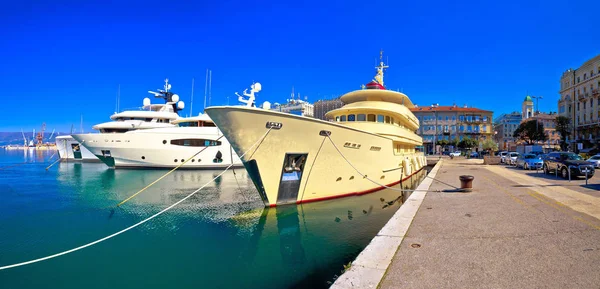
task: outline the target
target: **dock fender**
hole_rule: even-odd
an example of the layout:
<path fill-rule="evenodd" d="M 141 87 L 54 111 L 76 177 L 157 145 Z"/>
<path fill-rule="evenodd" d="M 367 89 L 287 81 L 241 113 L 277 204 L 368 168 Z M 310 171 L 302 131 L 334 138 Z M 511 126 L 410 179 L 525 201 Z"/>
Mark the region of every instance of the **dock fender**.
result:
<path fill-rule="evenodd" d="M 411 165 L 408 159 L 409 158 L 405 158 L 402 162 L 402 168 L 403 166 L 405 176 L 410 176 L 412 171 Z"/>

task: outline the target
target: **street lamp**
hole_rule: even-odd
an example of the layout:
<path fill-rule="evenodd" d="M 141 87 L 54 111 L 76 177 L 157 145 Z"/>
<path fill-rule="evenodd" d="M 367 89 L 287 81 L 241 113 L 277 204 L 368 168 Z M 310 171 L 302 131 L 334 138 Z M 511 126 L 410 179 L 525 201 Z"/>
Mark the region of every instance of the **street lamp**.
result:
<path fill-rule="evenodd" d="M 539 112 L 539 99 L 541 99 L 544 97 L 540 96 L 531 96 L 531 97 L 536 99 L 536 109 L 534 109 Z M 536 135 L 538 132 L 539 120 L 539 116 L 537 116 L 536 119 Z M 534 117 L 535 115 L 535 111 L 534 112 Z"/>

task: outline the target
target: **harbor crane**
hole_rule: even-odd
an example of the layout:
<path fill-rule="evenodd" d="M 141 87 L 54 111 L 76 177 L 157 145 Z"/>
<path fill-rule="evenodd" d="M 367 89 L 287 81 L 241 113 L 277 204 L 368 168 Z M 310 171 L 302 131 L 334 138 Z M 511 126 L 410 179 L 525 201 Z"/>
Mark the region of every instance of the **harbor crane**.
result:
<path fill-rule="evenodd" d="M 42 123 L 42 127 L 40 133 L 39 131 L 36 138 L 37 142 L 36 146 L 39 146 L 43 145 L 43 141 L 44 133 L 46 128 L 46 124 L 44 123 Z"/>

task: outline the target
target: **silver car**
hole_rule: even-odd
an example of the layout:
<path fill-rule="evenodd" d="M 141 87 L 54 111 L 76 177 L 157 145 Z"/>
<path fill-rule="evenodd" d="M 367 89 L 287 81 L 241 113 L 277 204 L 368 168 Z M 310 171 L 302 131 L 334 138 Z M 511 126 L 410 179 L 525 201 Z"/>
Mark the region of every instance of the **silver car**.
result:
<path fill-rule="evenodd" d="M 595 155 L 586 160 L 588 162 L 593 163 L 594 167 L 596 168 L 600 168 L 600 155 Z"/>

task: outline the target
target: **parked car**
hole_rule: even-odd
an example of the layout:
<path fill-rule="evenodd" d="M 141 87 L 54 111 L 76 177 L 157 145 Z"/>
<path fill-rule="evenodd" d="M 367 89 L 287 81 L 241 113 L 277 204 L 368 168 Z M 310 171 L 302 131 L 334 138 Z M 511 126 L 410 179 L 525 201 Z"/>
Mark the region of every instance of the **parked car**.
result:
<path fill-rule="evenodd" d="M 506 157 L 508 154 L 508 152 L 507 151 L 503 151 L 499 153 L 499 155 L 501 158 L 500 162 L 503 163 L 505 163 L 506 159 Z"/>
<path fill-rule="evenodd" d="M 517 167 L 521 167 L 525 170 L 532 169 L 541 169 L 543 166 L 543 162 L 541 158 L 534 154 L 525 154 L 517 157 L 516 161 L 516 165 Z"/>
<path fill-rule="evenodd" d="M 460 151 L 456 151 L 449 154 L 452 156 L 456 156 L 454 157 L 459 156 L 461 155 L 461 152 Z"/>
<path fill-rule="evenodd" d="M 474 151 L 470 153 L 469 157 L 472 158 L 477 158 L 479 157 L 479 153 Z"/>
<path fill-rule="evenodd" d="M 569 170 L 572 176 L 585 176 L 587 172 L 588 178 L 593 176 L 595 172 L 594 166 L 595 165 L 582 159 L 582 157 L 572 152 L 553 152 L 548 155 L 544 161 L 543 168 L 545 173 L 548 174 L 552 172 L 559 172 L 563 178 L 568 179 L 569 177 Z"/>
<path fill-rule="evenodd" d="M 518 158 L 519 154 L 518 152 L 509 152 L 509 153 L 506 157 L 506 158 L 505 162 L 510 165 L 512 165 L 516 164 L 517 156 Z"/>
<path fill-rule="evenodd" d="M 589 161 L 587 162 L 593 163 L 595 168 L 600 168 L 600 155 L 595 155 L 586 160 Z"/>
<path fill-rule="evenodd" d="M 540 151 L 533 151 L 531 152 L 529 153 L 531 154 L 535 154 L 533 155 L 540 156 L 544 154 L 544 153 Z"/>

